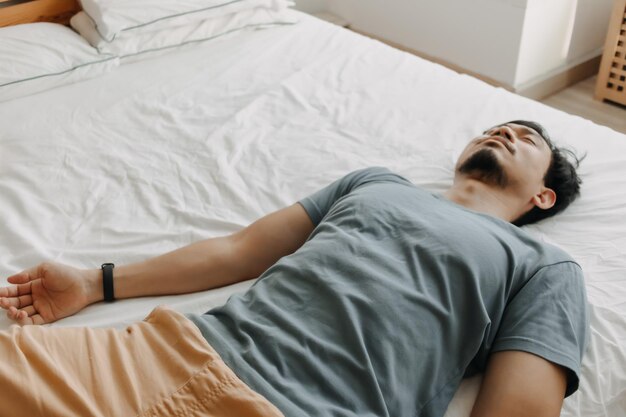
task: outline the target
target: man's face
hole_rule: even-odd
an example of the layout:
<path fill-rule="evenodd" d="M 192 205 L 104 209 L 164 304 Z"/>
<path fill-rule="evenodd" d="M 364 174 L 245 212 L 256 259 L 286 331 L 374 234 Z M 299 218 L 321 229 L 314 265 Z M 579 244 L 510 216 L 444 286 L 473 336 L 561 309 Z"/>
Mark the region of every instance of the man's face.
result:
<path fill-rule="evenodd" d="M 509 189 L 513 192 L 520 193 L 525 197 L 534 195 L 544 184 L 543 180 L 551 160 L 551 151 L 548 145 L 538 132 L 523 125 L 507 124 L 489 129 L 469 143 L 459 157 L 456 168 L 456 175 L 463 175 L 503 189 Z"/>

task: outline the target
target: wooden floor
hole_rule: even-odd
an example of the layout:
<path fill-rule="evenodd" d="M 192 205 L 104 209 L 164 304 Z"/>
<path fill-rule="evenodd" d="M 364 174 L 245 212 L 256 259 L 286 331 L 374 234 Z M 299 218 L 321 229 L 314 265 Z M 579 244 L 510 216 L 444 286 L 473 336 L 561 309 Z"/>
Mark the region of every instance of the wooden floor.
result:
<path fill-rule="evenodd" d="M 593 99 L 596 80 L 596 75 L 557 93 L 541 101 L 543 103 L 566 112 L 580 116 L 599 124 L 607 126 L 615 130 L 626 134 L 626 106 L 604 102 L 600 102 Z"/>

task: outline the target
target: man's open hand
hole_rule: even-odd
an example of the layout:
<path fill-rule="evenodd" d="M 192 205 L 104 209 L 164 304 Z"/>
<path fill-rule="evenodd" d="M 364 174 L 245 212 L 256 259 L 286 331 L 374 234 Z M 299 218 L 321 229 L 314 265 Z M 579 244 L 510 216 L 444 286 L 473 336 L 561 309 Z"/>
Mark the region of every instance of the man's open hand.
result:
<path fill-rule="evenodd" d="M 8 281 L 12 286 L 0 288 L 0 307 L 7 310 L 7 316 L 21 325 L 34 324 L 46 324 L 74 314 L 93 302 L 98 301 L 94 294 L 94 285 L 98 278 L 95 270 L 82 270 L 56 263 L 44 263 L 9 277 Z"/>

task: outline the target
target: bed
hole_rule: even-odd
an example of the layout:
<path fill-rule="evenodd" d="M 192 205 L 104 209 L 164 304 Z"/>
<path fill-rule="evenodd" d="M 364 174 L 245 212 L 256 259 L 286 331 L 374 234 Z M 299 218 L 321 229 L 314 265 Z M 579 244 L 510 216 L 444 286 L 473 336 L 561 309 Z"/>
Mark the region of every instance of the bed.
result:
<path fill-rule="evenodd" d="M 530 234 L 567 250 L 584 268 L 591 314 L 591 340 L 584 360 L 580 390 L 564 402 L 562 417 L 623 417 L 626 412 L 626 135 L 529 100 L 304 14 L 289 11 L 296 24 L 241 31 L 160 54 L 126 61 L 102 76 L 0 103 L 0 285 L 7 285 L 6 276 L 47 259 L 87 268 L 97 267 L 104 262 L 127 263 L 142 260 L 204 238 L 235 232 L 266 213 L 287 206 L 352 170 L 368 166 L 385 166 L 427 189 L 442 192 L 451 184 L 454 162 L 468 140 L 496 123 L 517 119 L 537 120 L 545 125 L 557 143 L 587 154 L 580 171 L 584 182 L 581 198 L 559 216 L 526 228 Z M 183 313 L 202 313 L 250 287 L 252 280 L 227 287 L 188 295 L 143 298 L 96 304 L 51 326 L 123 327 L 146 316 L 156 305 L 166 304 Z M 469 416 L 482 377 L 466 378 L 447 410 L 446 417 Z M 0 314 L 0 329 L 7 329 L 12 322 Z"/>

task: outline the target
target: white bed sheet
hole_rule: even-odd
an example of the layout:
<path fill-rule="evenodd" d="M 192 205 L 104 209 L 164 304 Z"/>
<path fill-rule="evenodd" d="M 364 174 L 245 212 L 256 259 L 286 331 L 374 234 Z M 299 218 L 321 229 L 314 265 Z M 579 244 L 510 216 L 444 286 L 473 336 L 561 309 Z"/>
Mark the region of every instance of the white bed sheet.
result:
<path fill-rule="evenodd" d="M 292 203 L 356 168 L 383 165 L 434 191 L 443 191 L 451 184 L 454 162 L 468 140 L 496 123 L 522 118 L 541 121 L 560 144 L 567 144 L 588 155 L 581 168 L 583 196 L 560 216 L 527 228 L 533 235 L 566 249 L 584 268 L 591 307 L 591 342 L 584 361 L 580 391 L 565 401 L 562 417 L 625 416 L 626 409 L 626 136 L 505 91 L 299 13 L 301 22 L 294 26 L 239 33 L 152 59 L 126 64 L 106 76 L 0 104 L 0 284 L 5 285 L 8 275 L 46 259 L 94 268 L 103 262 L 125 263 L 142 260 L 200 239 L 236 231 L 265 214 Z M 53 326 L 123 326 L 144 317 L 157 304 L 168 304 L 179 311 L 201 313 L 251 286 L 251 281 L 224 288 L 190 295 L 144 298 L 90 306 L 77 315 L 57 322 Z M 480 384 L 480 376 L 464 381 L 445 416 L 468 416 Z M 0 330 L 12 323 L 2 315 Z"/>

